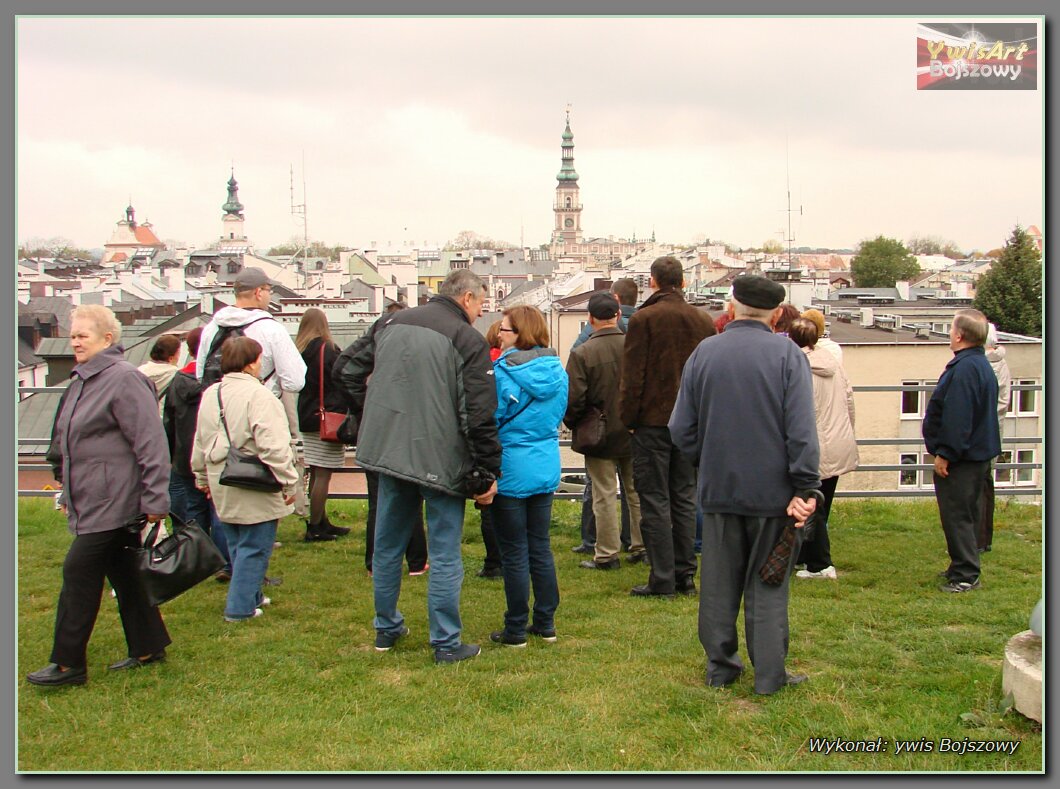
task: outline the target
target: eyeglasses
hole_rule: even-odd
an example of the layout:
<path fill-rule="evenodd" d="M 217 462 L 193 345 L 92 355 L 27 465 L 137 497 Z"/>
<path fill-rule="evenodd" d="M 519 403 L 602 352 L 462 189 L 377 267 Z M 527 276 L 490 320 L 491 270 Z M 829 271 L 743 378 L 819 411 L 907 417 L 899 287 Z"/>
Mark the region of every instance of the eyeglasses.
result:
<path fill-rule="evenodd" d="M 500 327 L 498 331 L 502 332 L 519 333 L 515 330 L 510 328 Z"/>

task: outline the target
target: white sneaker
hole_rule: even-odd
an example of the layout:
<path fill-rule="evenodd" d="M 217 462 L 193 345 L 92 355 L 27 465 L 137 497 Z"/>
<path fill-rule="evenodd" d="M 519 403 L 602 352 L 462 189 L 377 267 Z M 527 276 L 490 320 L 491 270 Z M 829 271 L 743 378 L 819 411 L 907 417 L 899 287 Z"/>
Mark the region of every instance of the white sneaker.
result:
<path fill-rule="evenodd" d="M 829 566 L 819 571 L 813 572 L 806 570 L 800 570 L 796 573 L 796 577 L 801 578 L 818 578 L 836 580 L 837 578 L 837 574 L 834 566 Z"/>
<path fill-rule="evenodd" d="M 263 598 L 259 604 L 261 608 L 268 606 L 272 604 L 271 598 L 267 597 L 263 597 Z"/>

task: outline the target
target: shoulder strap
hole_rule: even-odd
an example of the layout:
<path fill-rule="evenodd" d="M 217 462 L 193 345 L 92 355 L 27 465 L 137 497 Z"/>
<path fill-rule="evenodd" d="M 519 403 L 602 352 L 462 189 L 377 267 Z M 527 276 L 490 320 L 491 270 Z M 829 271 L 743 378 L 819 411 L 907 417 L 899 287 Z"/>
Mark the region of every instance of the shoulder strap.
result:
<path fill-rule="evenodd" d="M 323 382 L 324 378 L 324 359 L 325 343 L 323 339 L 321 340 L 319 370 L 320 368 L 319 383 L 319 409 L 321 414 L 323 414 L 325 410 L 324 403 L 324 386 Z"/>
<path fill-rule="evenodd" d="M 217 398 L 219 409 L 220 420 L 224 430 L 229 446 L 231 446 L 231 440 L 226 421 L 222 398 L 221 395 L 221 384 L 218 382 L 217 391 Z"/>

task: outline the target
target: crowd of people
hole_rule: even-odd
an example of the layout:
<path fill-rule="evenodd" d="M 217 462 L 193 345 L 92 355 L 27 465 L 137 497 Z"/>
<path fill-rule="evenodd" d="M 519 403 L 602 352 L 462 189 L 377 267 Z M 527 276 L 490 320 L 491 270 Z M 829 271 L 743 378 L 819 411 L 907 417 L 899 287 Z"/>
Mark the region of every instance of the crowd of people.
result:
<path fill-rule="evenodd" d="M 186 338 L 190 362 L 179 370 L 180 341 L 161 336 L 140 370 L 124 361 L 119 323 L 105 306 L 81 306 L 72 313 L 71 341 L 77 363 L 56 415 L 48 456 L 63 487 L 58 500 L 74 538 L 64 563 L 51 663 L 26 678 L 36 685 L 83 684 L 87 678 L 86 652 L 106 578 L 115 590 L 129 655 L 109 668 L 120 671 L 164 660 L 170 640 L 158 609 L 147 604 L 130 562 L 150 523 L 171 513 L 176 521 L 193 520 L 212 536 L 228 565 L 217 576 L 229 584 L 222 618 L 232 624 L 258 618 L 270 604 L 268 567 L 280 519 L 296 511 L 306 514 L 306 542 L 330 542 L 350 532 L 331 523 L 326 508 L 332 474 L 345 464 L 345 442 L 325 426 L 325 414 L 346 414 L 347 436 L 367 477 L 369 496 L 365 563 L 373 582 L 375 650 L 389 652 L 410 630 L 398 605 L 404 561 L 411 575 L 427 574 L 428 635 L 436 663 L 455 663 L 478 655 L 481 647 L 463 641 L 459 601 L 464 572 L 461 549 L 466 500 L 479 510 L 486 558 L 478 576 L 503 579 L 506 609 L 491 642 L 518 649 L 532 637 L 555 642 L 560 593 L 549 533 L 554 494 L 561 475 L 559 425 L 567 424 L 589 479 L 581 546 L 584 570 L 615 570 L 625 549 L 632 564 L 647 564 L 648 578 L 629 593 L 645 599 L 699 594 L 699 636 L 707 658 L 706 684 L 728 686 L 743 673 L 735 624 L 742 604 L 756 693 L 769 694 L 806 679 L 786 671 L 789 577 L 836 579 L 827 524 L 838 479 L 858 466 L 852 390 L 838 345 L 825 336 L 824 315 L 783 303 L 785 288 L 765 276 L 737 277 L 726 314 L 716 321 L 684 300 L 682 264 L 668 255 L 651 264 L 649 295 L 637 309 L 637 284 L 627 279 L 589 297 L 589 320 L 563 368 L 542 313 L 531 305 L 507 308 L 484 336 L 474 326 L 487 296 L 483 280 L 468 270 L 453 270 L 426 304 L 409 310 L 395 304 L 346 350 L 335 345 L 322 310 L 307 309 L 294 340 L 267 310 L 272 284 L 260 269 L 246 267 L 235 279 L 235 301 Z M 983 314 L 961 309 L 950 327 L 953 355 L 929 403 L 923 433 L 935 461 L 935 486 L 949 555 L 942 591 L 965 592 L 979 587 L 979 553 L 990 548 L 992 508 L 991 461 L 1000 453 L 999 351 Z M 233 453 L 255 459 L 275 486 L 251 490 L 225 482 Z M 781 583 L 760 572 L 791 533 L 794 543 L 781 560 Z M 304 496 L 300 438 L 309 478 L 308 503 Z"/>

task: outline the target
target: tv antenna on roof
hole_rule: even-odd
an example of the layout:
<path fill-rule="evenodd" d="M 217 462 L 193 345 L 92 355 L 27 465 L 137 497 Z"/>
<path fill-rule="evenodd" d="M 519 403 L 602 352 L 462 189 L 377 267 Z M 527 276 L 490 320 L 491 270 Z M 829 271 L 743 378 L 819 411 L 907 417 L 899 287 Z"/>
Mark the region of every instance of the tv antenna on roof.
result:
<path fill-rule="evenodd" d="M 786 210 L 787 216 L 787 233 L 785 239 L 787 247 L 788 266 L 789 270 L 794 270 L 792 259 L 792 242 L 795 240 L 792 234 L 791 223 L 791 215 L 796 210 L 791 207 L 790 176 L 790 161 L 788 153 L 788 139 L 786 134 L 785 139 L 786 169 L 787 206 Z M 798 208 L 798 212 L 801 217 L 803 213 L 801 203 Z"/>
<path fill-rule="evenodd" d="M 289 262 L 294 264 L 299 253 L 303 254 L 305 260 L 308 256 L 308 231 L 306 197 L 306 186 L 304 170 L 304 150 L 302 156 L 302 179 L 303 195 L 301 204 L 295 204 L 293 163 L 290 167 L 290 181 L 291 213 L 297 222 L 301 223 L 303 230 L 303 247 L 292 255 Z M 303 287 L 308 275 L 303 265 Z"/>

